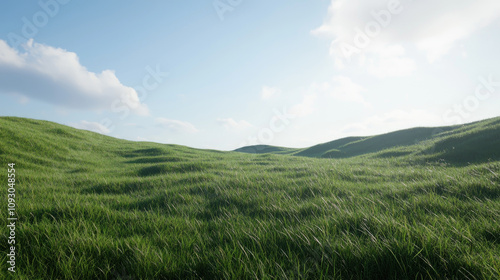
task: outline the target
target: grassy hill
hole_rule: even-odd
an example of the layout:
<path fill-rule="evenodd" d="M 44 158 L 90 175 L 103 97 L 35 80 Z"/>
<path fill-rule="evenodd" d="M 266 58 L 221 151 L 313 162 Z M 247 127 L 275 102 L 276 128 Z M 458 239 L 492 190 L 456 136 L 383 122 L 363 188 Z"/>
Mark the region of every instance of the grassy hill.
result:
<path fill-rule="evenodd" d="M 349 137 L 303 149 L 298 149 L 264 146 L 245 147 L 235 150 L 239 152 L 256 153 L 260 154 L 267 153 L 282 154 L 284 150 L 288 154 L 299 156 L 322 158 L 349 158 L 359 156 L 394 157 L 408 156 L 406 158 L 419 158 L 429 160 L 437 160 L 441 159 L 454 164 L 466 164 L 470 162 L 484 162 L 490 160 L 500 160 L 500 117 L 464 125 L 432 128 L 413 128 L 370 137 Z"/>
<path fill-rule="evenodd" d="M 0 157 L 3 170 L 0 180 L 5 185 L 2 197 L 7 209 L 7 163 L 15 163 L 17 216 L 16 233 L 16 275 L 7 272 L 7 253 L 0 255 L 0 279 L 500 279 L 500 162 L 497 158 L 499 118 L 446 130 L 434 136 L 427 130 L 416 130 L 415 134 L 427 136 L 413 143 L 411 137 L 386 149 L 384 141 L 368 138 L 353 138 L 313 150 L 316 156 L 333 149 L 356 156 L 349 158 L 324 159 L 292 156 L 305 152 L 272 147 L 271 152 L 290 154 L 254 154 L 200 150 L 174 145 L 125 141 L 44 121 L 9 117 L 0 117 Z M 0 246 L 1 252 L 8 252 L 8 230 L 2 230 Z M 0 219 L 7 223 L 7 211 L 0 211 Z"/>
<path fill-rule="evenodd" d="M 302 150 L 301 149 L 289 148 L 279 147 L 267 145 L 256 145 L 252 146 L 248 146 L 240 148 L 234 151 L 238 152 L 256 154 L 272 153 L 273 154 L 293 154 L 298 152 Z"/>

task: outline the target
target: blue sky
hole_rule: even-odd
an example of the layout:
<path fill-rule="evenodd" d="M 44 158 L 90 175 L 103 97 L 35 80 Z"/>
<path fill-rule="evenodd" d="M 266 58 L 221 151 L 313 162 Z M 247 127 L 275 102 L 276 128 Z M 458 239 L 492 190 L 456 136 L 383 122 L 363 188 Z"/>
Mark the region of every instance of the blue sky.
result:
<path fill-rule="evenodd" d="M 361 0 L 267 1 L 262 0 L 170 1 L 106 1 L 43 0 L 38 1 L 3 1 L 0 6 L 0 115 L 44 119 L 129 140 L 180 144 L 194 147 L 228 150 L 255 143 L 295 147 L 303 147 L 347 136 L 370 135 L 411 127 L 450 125 L 499 116 L 500 100 L 500 36 L 500 2 L 491 0 L 444 0 L 440 1 L 376 0 L 367 4 Z"/>

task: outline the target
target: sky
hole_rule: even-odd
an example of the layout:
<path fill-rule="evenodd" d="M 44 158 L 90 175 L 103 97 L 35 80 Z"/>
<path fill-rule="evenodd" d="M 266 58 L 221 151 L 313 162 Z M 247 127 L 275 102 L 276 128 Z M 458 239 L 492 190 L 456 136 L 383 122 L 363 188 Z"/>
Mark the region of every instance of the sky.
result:
<path fill-rule="evenodd" d="M 13 116 L 47 120 L 128 140 L 176 144 L 205 149 L 232 150 L 243 146 L 261 144 L 291 147 L 305 147 L 349 136 L 368 136 L 411 127 L 455 125 L 500 116 L 500 0 L 373 0 L 368 2 L 359 0 L 274 0 L 138 1 L 20 0 L 0 2 L 0 116 Z"/>

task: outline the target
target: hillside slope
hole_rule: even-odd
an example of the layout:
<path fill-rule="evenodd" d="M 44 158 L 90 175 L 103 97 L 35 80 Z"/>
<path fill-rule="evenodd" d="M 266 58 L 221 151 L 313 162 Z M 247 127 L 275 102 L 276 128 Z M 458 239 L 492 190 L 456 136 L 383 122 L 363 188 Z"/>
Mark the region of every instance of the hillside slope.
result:
<path fill-rule="evenodd" d="M 483 156 L 494 146 L 477 147 L 487 138 L 496 146 L 498 120 L 447 131 L 439 138 L 421 142 L 416 146 L 406 146 L 350 158 L 324 159 L 274 154 L 255 154 L 201 150 L 175 145 L 126 141 L 45 121 L 0 116 L 0 180 L 4 185 L 4 203 L 7 197 L 8 163 L 15 163 L 16 243 L 16 275 L 7 272 L 8 230 L 1 231 L 0 279 L 155 279 L 475 279 L 500 279 L 500 221 L 500 161 L 459 166 L 414 160 L 443 154 L 461 161 L 464 154 Z M 4 228 L 10 216 L 7 211 L 0 211 Z M 472 148 L 470 153 L 459 152 L 465 148 Z M 274 152 L 292 152 L 277 148 Z"/>
<path fill-rule="evenodd" d="M 239 152 L 258 153 L 285 153 L 297 156 L 324 158 L 347 158 L 359 156 L 394 157 L 411 156 L 412 158 L 419 157 L 431 160 L 438 160 L 442 159 L 454 163 L 481 162 L 500 159 L 500 118 L 491 119 L 458 126 L 454 126 L 431 128 L 414 128 L 368 137 L 349 137 L 313 146 L 309 148 L 301 149 L 270 147 L 262 145 L 257 149 L 250 147 L 245 147 L 235 150 Z"/>
<path fill-rule="evenodd" d="M 58 168 L 79 170 L 84 166 L 98 167 L 102 165 L 113 166 L 116 162 L 120 163 L 122 158 L 135 158 L 139 162 L 141 157 L 153 156 L 157 157 L 171 155 L 177 158 L 189 159 L 194 157 L 193 155 L 198 153 L 203 154 L 205 151 L 177 145 L 168 145 L 152 143 L 128 141 L 114 138 L 85 130 L 81 130 L 47 121 L 12 117 L 0 117 L 0 155 L 6 162 L 16 162 L 26 168 L 41 170 Z M 214 151 L 210 153 L 220 153 Z"/>

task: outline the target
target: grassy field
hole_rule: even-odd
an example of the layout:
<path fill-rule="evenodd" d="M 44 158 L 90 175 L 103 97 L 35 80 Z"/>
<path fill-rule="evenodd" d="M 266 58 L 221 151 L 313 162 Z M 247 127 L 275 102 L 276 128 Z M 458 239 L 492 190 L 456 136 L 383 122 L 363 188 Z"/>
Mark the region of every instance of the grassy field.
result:
<path fill-rule="evenodd" d="M 16 274 L 9 273 L 6 253 L 1 254 L 0 279 L 500 279 L 500 156 L 500 118 L 435 132 L 425 130 L 426 138 L 402 138 L 404 143 L 378 149 L 385 142 L 357 138 L 309 155 L 321 157 L 327 151 L 332 159 L 291 156 L 295 151 L 275 147 L 272 151 L 285 154 L 254 154 L 200 150 L 179 146 L 124 141 L 43 121 L 6 117 L 0 119 L 0 155 L 3 170 L 0 175 L 3 186 L 1 220 L 7 225 L 7 163 L 15 163 L 17 216 L 16 237 Z M 4 225 L 0 246 L 2 252 L 9 252 L 8 232 Z"/>

